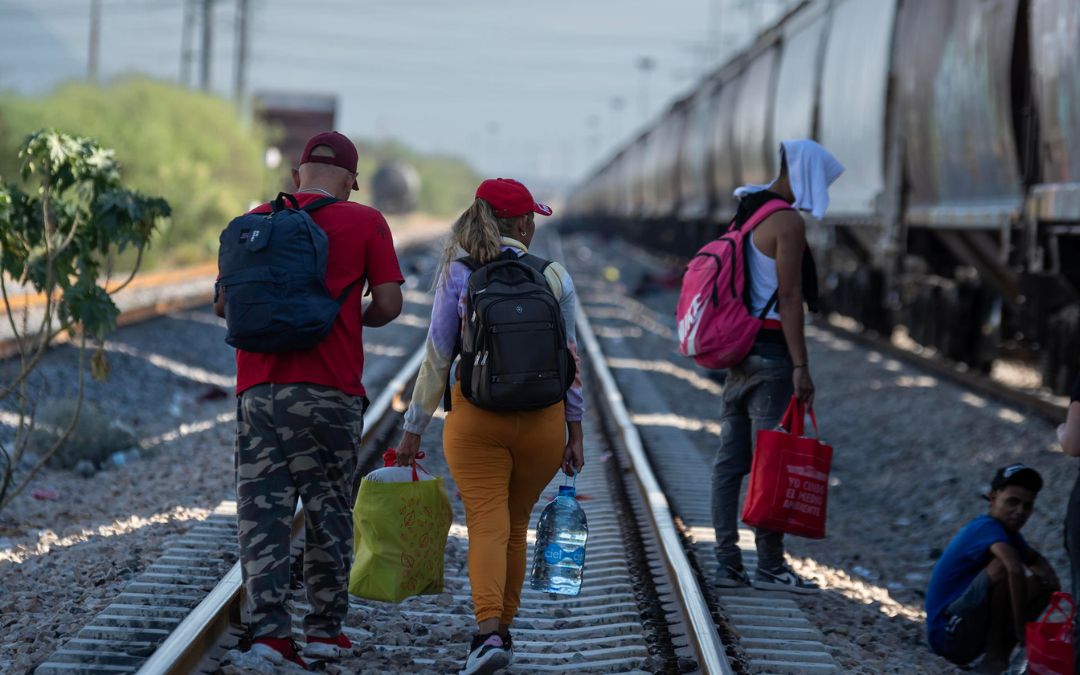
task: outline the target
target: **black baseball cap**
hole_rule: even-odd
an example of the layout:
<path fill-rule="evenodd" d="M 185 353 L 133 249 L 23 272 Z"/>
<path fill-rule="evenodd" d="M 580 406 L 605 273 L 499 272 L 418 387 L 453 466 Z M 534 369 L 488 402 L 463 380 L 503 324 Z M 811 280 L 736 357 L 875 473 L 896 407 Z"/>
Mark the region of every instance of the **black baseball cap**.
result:
<path fill-rule="evenodd" d="M 999 490 L 1010 485 L 1017 485 L 1038 494 L 1043 485 L 1043 480 L 1037 471 L 1021 463 L 1015 463 L 998 469 L 991 482 L 991 491 Z"/>

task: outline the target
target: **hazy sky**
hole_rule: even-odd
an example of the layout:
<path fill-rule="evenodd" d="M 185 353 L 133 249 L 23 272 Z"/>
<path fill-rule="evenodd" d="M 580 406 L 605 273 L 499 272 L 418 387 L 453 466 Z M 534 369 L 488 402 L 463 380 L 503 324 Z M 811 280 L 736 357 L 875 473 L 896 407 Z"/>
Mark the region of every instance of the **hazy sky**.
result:
<path fill-rule="evenodd" d="M 573 182 L 694 83 L 724 53 L 753 37 L 750 26 L 768 20 L 792 0 L 553 0 L 533 3 L 487 0 L 250 0 L 250 48 L 249 91 L 306 92 L 337 95 L 339 130 L 359 138 L 397 137 L 418 149 L 463 155 L 483 173 L 559 183 Z M 90 0 L 0 0 L 0 88 L 30 94 L 44 93 L 63 80 L 86 78 Z M 183 0 L 102 0 L 99 70 L 101 80 L 136 71 L 175 81 L 180 80 Z M 214 0 L 212 87 L 223 96 L 232 95 L 236 0 Z M 636 66 L 646 56 L 656 65 L 647 73 Z M 198 62 L 192 64 L 193 85 L 198 79 Z"/>

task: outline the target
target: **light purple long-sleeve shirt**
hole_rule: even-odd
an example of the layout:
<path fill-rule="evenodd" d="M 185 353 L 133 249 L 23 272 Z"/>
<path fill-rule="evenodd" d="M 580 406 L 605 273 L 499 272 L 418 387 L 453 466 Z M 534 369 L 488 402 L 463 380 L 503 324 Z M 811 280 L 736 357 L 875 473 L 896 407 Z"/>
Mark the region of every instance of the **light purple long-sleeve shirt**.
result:
<path fill-rule="evenodd" d="M 426 344 L 426 355 L 419 372 L 411 403 L 406 413 L 403 427 L 406 432 L 423 434 L 443 395 L 455 347 L 460 344 L 462 326 L 467 299 L 468 281 L 472 272 L 465 264 L 455 261 L 450 264 L 436 290 Z M 545 276 L 559 303 L 564 323 L 568 349 L 577 366 L 577 374 L 565 397 L 565 420 L 580 421 L 584 412 L 580 360 L 577 347 L 575 326 L 576 292 L 570 275 L 560 263 L 552 262 L 545 271 Z M 502 250 L 515 250 L 520 256 L 528 251 L 520 241 L 507 237 L 502 237 Z"/>

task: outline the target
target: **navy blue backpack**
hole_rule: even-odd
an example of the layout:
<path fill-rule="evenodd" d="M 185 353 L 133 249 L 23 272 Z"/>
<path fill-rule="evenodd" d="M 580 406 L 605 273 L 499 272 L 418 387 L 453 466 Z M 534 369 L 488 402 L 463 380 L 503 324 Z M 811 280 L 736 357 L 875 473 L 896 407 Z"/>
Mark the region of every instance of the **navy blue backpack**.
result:
<path fill-rule="evenodd" d="M 221 234 L 219 253 L 220 291 L 225 293 L 226 342 L 231 346 L 251 352 L 274 353 L 313 348 L 328 334 L 343 302 L 356 282 L 348 286 L 338 298 L 331 297 L 326 285 L 328 239 L 324 231 L 311 219 L 310 212 L 337 201 L 331 197 L 316 200 L 301 209 L 294 195 L 280 193 L 271 204 L 271 213 L 246 214 L 233 219 Z M 291 209 L 285 202 L 286 198 L 293 203 Z"/>

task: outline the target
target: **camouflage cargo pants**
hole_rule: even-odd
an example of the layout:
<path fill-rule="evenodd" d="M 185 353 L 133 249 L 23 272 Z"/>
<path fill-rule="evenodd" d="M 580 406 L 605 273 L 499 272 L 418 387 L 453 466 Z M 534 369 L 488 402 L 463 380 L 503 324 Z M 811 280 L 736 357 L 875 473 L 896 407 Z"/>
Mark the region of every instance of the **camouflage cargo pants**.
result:
<path fill-rule="evenodd" d="M 336 637 L 348 610 L 347 582 L 353 555 L 351 486 L 363 425 L 364 399 L 330 388 L 304 384 L 275 385 L 265 384 L 246 389 L 238 399 L 237 422 L 236 471 L 239 544 L 244 587 L 247 598 L 246 612 L 253 637 L 290 637 L 292 620 L 286 603 L 290 584 L 290 528 L 298 497 L 302 500 L 305 514 L 304 580 L 310 612 L 303 621 L 306 636 Z"/>

